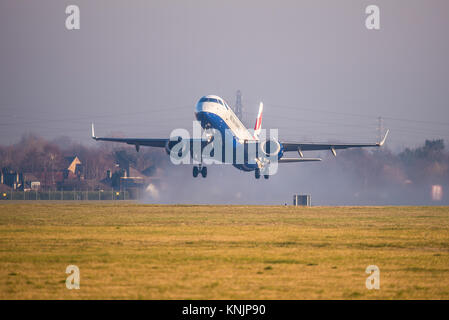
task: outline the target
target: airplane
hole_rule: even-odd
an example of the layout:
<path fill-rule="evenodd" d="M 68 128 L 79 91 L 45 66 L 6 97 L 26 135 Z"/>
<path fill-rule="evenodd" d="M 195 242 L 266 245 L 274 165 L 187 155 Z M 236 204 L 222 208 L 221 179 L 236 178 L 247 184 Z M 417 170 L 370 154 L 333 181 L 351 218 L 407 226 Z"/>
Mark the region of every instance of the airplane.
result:
<path fill-rule="evenodd" d="M 381 141 L 376 143 L 312 143 L 288 141 L 281 141 L 272 138 L 262 141 L 260 135 L 262 128 L 263 102 L 260 103 L 259 110 L 253 132 L 246 128 L 232 110 L 225 100 L 215 95 L 206 95 L 201 98 L 196 105 L 194 113 L 196 120 L 200 123 L 202 130 L 208 131 L 213 130 L 220 133 L 224 140 L 229 142 L 234 155 L 242 151 L 244 155 L 244 161 L 237 161 L 236 156 L 231 157 L 230 163 L 237 169 L 248 172 L 254 171 L 256 180 L 263 174 L 264 178 L 268 179 L 270 174 L 266 169 L 274 161 L 280 164 L 285 163 L 310 162 L 323 160 L 319 158 L 305 158 L 303 152 L 307 151 L 330 150 L 335 157 L 336 150 L 353 148 L 372 147 L 382 147 L 390 131 L 388 129 Z M 135 146 L 137 153 L 141 146 L 163 148 L 171 156 L 177 144 L 183 142 L 192 150 L 194 143 L 199 143 L 202 150 L 215 139 L 209 135 L 196 139 L 168 138 L 127 138 L 95 137 L 94 126 L 92 122 L 92 138 L 97 141 L 104 141 L 124 143 Z M 202 163 L 204 158 L 200 157 L 198 165 L 194 165 L 192 174 L 195 179 L 200 174 L 205 179 L 207 175 L 207 167 Z M 285 152 L 297 152 L 300 157 L 284 157 Z M 255 154 L 247 151 L 251 145 L 257 145 Z M 222 162 L 227 163 L 223 157 Z"/>

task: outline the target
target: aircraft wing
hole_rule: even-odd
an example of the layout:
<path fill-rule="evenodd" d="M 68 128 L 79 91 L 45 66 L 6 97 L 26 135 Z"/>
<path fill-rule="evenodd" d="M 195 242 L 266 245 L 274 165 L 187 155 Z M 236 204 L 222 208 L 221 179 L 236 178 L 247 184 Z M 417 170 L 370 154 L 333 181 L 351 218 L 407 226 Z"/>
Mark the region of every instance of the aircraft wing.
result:
<path fill-rule="evenodd" d="M 113 142 L 126 143 L 132 145 L 146 146 L 163 148 L 166 144 L 169 139 L 153 139 L 131 138 L 109 138 L 97 137 L 93 137 L 94 140 L 99 141 L 108 141 Z"/>
<path fill-rule="evenodd" d="M 157 147 L 164 148 L 166 144 L 169 139 L 156 139 L 134 138 L 118 138 L 100 137 L 96 137 L 95 134 L 94 130 L 94 126 L 92 123 L 92 138 L 97 141 L 106 141 L 113 142 L 126 143 L 131 145 L 135 145 L 137 149 L 140 146 L 144 146 Z"/>
<path fill-rule="evenodd" d="M 92 123 L 92 139 L 99 141 L 104 141 L 113 142 L 124 143 L 135 146 L 137 151 L 139 151 L 140 147 L 143 146 L 162 148 L 165 148 L 167 145 L 171 147 L 176 144 L 181 140 L 171 140 L 168 138 L 123 138 L 101 137 L 95 137 L 94 127 Z M 194 142 L 201 142 L 201 148 L 204 148 L 209 142 L 206 140 L 198 139 L 186 139 L 185 141 L 192 149 Z"/>
<path fill-rule="evenodd" d="M 385 142 L 389 132 L 389 130 L 387 130 L 386 134 L 380 142 L 374 143 L 313 143 L 291 142 L 281 142 L 284 148 L 284 151 L 296 151 L 302 154 L 302 151 L 330 150 L 336 156 L 335 150 L 340 149 L 356 148 L 367 147 L 378 147 L 382 146 Z"/>

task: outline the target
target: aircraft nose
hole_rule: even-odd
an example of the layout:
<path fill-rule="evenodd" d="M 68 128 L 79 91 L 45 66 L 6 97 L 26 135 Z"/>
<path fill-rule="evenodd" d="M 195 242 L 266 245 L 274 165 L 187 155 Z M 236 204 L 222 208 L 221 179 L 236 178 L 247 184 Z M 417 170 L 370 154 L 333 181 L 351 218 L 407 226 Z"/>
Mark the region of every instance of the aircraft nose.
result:
<path fill-rule="evenodd" d="M 196 118 L 198 119 L 196 120 L 200 120 L 199 117 L 201 113 L 203 110 L 202 104 L 203 104 L 202 102 L 198 102 L 195 108 L 195 109 L 194 113 Z"/>
<path fill-rule="evenodd" d="M 203 111 L 203 102 L 198 102 L 195 109 L 195 113 L 198 113 Z"/>

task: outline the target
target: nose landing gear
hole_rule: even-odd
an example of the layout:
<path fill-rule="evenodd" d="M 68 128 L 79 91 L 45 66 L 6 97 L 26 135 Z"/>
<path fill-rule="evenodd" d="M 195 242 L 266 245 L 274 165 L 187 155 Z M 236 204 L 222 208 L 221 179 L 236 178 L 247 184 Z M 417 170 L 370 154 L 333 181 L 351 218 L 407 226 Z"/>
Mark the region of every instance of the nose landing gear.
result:
<path fill-rule="evenodd" d="M 207 176 L 207 167 L 204 167 L 201 165 L 197 166 L 194 166 L 193 169 L 193 177 L 196 178 L 200 172 L 203 178 L 206 178 Z"/>

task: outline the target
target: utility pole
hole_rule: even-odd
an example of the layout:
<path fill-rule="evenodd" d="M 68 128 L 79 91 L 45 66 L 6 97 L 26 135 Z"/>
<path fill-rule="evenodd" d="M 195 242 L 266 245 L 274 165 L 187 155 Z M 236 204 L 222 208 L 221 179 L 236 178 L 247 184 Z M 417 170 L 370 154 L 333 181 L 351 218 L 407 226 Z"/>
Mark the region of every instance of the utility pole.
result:
<path fill-rule="evenodd" d="M 243 117 L 243 112 L 242 99 L 242 95 L 240 90 L 239 89 L 236 93 L 236 101 L 234 109 L 234 112 L 238 118 L 242 121 Z"/>
<path fill-rule="evenodd" d="M 55 157 L 55 155 L 54 154 L 50 154 L 51 171 L 51 175 L 52 179 L 51 183 L 53 187 L 55 184 L 54 175 L 53 164 Z"/>
<path fill-rule="evenodd" d="M 378 127 L 379 141 L 381 141 L 383 137 L 383 119 L 380 115 L 378 118 Z"/>

